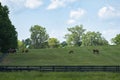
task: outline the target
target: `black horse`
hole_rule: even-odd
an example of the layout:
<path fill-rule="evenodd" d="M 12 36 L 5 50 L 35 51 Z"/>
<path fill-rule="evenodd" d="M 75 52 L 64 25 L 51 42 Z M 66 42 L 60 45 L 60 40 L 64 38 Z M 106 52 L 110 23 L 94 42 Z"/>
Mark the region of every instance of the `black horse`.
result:
<path fill-rule="evenodd" d="M 75 51 L 71 50 L 67 53 L 71 54 L 74 53 L 74 52 Z"/>
<path fill-rule="evenodd" d="M 99 50 L 97 49 L 93 49 L 93 54 L 99 54 Z"/>
<path fill-rule="evenodd" d="M 8 53 L 16 53 L 16 49 L 14 48 L 10 48 L 9 50 L 8 48 Z"/>

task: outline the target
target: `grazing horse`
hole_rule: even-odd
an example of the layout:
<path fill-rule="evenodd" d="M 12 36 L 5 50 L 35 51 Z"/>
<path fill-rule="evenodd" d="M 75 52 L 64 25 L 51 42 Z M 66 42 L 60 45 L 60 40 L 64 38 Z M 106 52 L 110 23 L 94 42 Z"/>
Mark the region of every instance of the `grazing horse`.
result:
<path fill-rule="evenodd" d="M 99 54 L 99 50 L 97 49 L 93 49 L 93 54 Z"/>
<path fill-rule="evenodd" d="M 70 54 L 74 53 L 74 51 L 72 50 L 70 50 L 69 53 Z"/>
<path fill-rule="evenodd" d="M 8 53 L 16 53 L 16 49 L 14 48 L 10 48 L 9 50 L 8 48 Z"/>
<path fill-rule="evenodd" d="M 27 49 L 25 49 L 25 53 L 26 53 L 30 50 Z"/>

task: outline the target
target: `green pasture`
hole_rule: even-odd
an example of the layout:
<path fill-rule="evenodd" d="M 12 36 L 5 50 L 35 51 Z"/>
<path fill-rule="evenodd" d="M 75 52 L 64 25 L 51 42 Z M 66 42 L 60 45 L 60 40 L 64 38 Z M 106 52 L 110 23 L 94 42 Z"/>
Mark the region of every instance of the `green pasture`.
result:
<path fill-rule="evenodd" d="M 32 65 L 32 66 L 36 65 L 40 66 L 38 65 L 120 65 L 120 46 L 96 46 L 92 47 L 77 47 L 63 48 L 47 49 L 29 49 L 29 52 L 27 53 L 23 53 L 19 52 L 15 54 L 10 54 L 4 58 L 4 59 L 0 64 L 1 65 Z M 98 54 L 93 54 L 92 50 L 97 48 L 98 50 L 99 48 L 100 53 Z M 72 54 L 67 53 L 71 50 L 72 50 L 75 52 Z"/>
<path fill-rule="evenodd" d="M 47 72 L 49 73 L 45 72 L 37 72 L 34 71 L 30 72 L 0 72 L 0 80 L 120 80 L 120 73 L 113 73 L 99 72 L 100 73 L 96 72 L 81 72 L 83 73 L 77 72 Z"/>

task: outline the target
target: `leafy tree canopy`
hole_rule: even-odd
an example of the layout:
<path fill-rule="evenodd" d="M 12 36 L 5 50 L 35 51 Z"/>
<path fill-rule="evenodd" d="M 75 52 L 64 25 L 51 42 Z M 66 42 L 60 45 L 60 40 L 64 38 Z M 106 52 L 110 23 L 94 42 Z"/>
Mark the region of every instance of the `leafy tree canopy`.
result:
<path fill-rule="evenodd" d="M 83 29 L 83 25 L 77 25 L 74 27 L 68 28 L 68 30 L 70 33 L 65 35 L 66 40 L 68 44 L 68 45 L 72 45 L 79 46 L 81 45 L 82 37 L 82 36 L 85 31 L 85 29 Z"/>
<path fill-rule="evenodd" d="M 61 42 L 61 46 L 64 47 L 68 45 L 66 41 L 62 41 L 64 42 Z"/>
<path fill-rule="evenodd" d="M 49 38 L 48 43 L 48 45 L 52 48 L 57 48 L 59 45 L 59 40 L 58 42 L 57 38 Z"/>
<path fill-rule="evenodd" d="M 0 2 L 0 48 L 1 50 L 0 51 L 4 53 L 6 53 L 7 52 L 9 48 L 17 48 L 17 33 L 15 29 L 14 24 L 13 26 L 9 18 L 9 17 L 8 13 L 9 15 L 9 11 L 7 6 L 2 6 Z"/>
<path fill-rule="evenodd" d="M 41 26 L 37 25 L 33 25 L 35 26 L 32 26 L 30 30 L 31 34 L 32 46 L 33 44 L 34 48 L 43 48 L 44 45 L 42 44 L 44 44 L 48 41 L 49 35 L 47 33 L 45 28 Z"/>
<path fill-rule="evenodd" d="M 120 45 L 120 34 L 117 34 L 116 37 L 112 38 L 112 40 L 111 40 L 113 44 Z"/>
<path fill-rule="evenodd" d="M 93 32 L 89 31 L 85 34 L 83 34 L 82 39 L 82 45 L 85 46 L 91 46 L 104 45 L 108 45 L 108 42 L 109 41 L 105 40 L 105 38 L 100 35 L 103 35 L 99 32 Z"/>

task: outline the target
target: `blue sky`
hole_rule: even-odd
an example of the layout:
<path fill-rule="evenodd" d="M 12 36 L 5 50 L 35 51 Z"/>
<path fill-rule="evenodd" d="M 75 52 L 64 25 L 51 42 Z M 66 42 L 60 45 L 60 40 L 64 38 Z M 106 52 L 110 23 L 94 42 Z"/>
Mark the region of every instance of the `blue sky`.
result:
<path fill-rule="evenodd" d="M 29 30 L 31 26 L 38 25 L 45 27 L 50 37 L 54 37 L 60 39 L 58 40 L 62 41 L 64 40 L 64 36 L 67 32 L 68 34 L 67 28 L 69 27 L 73 27 L 76 25 L 78 25 L 83 24 L 84 28 L 88 30 L 89 31 L 97 31 L 101 32 L 103 37 L 105 37 L 109 42 L 111 38 L 115 37 L 115 35 L 120 33 L 120 4 L 119 6 L 120 0 L 0 0 L 0 3 L 1 1 L 3 5 L 7 5 L 9 7 L 10 13 L 9 15 L 13 25 L 15 25 L 16 29 L 18 33 L 18 39 L 20 40 L 25 39 L 30 37 L 30 34 Z"/>

